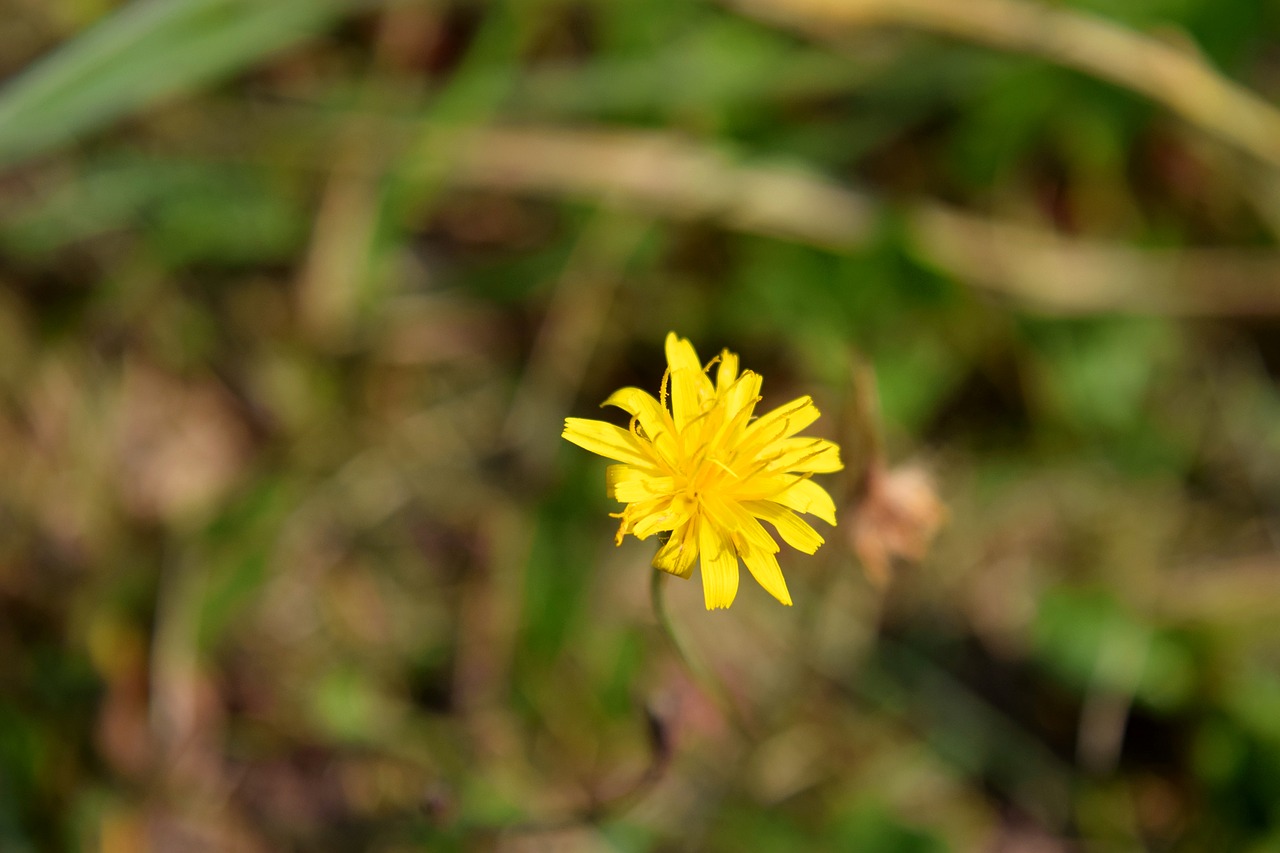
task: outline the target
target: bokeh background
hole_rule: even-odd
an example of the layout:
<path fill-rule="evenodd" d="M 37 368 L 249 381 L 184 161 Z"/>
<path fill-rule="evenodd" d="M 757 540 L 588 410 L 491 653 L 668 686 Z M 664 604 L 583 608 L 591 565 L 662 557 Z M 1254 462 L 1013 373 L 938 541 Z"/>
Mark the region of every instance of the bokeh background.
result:
<path fill-rule="evenodd" d="M 0 849 L 5 851 L 444 850 L 1277 851 L 1280 834 L 1280 5 L 1259 0 L 522 0 L 354 3 L 337 0 L 0 1 Z M 781 555 L 796 606 L 782 608 L 748 578 L 729 612 L 705 613 L 698 581 L 667 585 L 675 630 L 748 721 L 745 733 L 672 653 L 647 599 L 652 542 L 615 544 L 601 461 L 558 438 L 564 416 L 603 417 L 595 405 L 624 383 L 657 390 L 668 330 L 690 337 L 706 359 L 727 346 L 764 377 L 764 407 L 812 393 L 826 413 L 814 429 L 843 443 L 848 470 L 826 478 L 843 518 L 817 556 Z"/>

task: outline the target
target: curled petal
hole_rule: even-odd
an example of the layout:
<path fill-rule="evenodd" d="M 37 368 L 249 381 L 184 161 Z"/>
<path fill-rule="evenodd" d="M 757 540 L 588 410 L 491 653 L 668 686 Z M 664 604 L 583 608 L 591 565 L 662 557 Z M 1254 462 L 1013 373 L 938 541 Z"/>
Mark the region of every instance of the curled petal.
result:
<path fill-rule="evenodd" d="M 661 435 L 674 432 L 668 413 L 655 397 L 639 388 L 626 387 L 614 392 L 602 405 L 619 407 L 638 419 L 646 437 L 652 440 Z"/>

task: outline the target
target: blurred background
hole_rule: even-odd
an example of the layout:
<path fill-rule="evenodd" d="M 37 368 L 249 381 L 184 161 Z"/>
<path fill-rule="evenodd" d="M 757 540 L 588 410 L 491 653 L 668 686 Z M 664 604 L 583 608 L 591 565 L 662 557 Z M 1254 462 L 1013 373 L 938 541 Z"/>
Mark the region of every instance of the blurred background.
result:
<path fill-rule="evenodd" d="M 0 735 L 0 851 L 449 850 L 1275 851 L 1280 841 L 1280 5 L 1239 0 L 521 0 L 355 3 L 344 0 L 0 1 Z M 705 613 L 699 581 L 667 585 L 675 630 L 749 721 L 741 733 L 671 652 L 647 600 L 653 542 L 614 542 L 602 460 L 559 440 L 564 416 L 615 418 L 595 406 L 621 384 L 657 391 L 668 330 L 690 337 L 706 359 L 727 346 L 764 377 L 765 408 L 811 393 L 825 413 L 813 431 L 842 442 L 848 470 L 825 478 L 843 518 L 816 556 L 780 555 L 796 605 L 782 608 L 747 577 L 731 611 Z"/>

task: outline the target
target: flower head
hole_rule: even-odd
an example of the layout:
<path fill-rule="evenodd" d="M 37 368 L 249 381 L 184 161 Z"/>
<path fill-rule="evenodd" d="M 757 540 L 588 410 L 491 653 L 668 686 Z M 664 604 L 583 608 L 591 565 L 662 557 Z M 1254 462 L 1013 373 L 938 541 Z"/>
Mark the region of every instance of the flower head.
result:
<path fill-rule="evenodd" d="M 776 555 L 780 547 L 760 521 L 768 522 L 788 545 L 811 554 L 825 541 L 797 512 L 812 514 L 833 525 L 837 522 L 832 497 L 810 477 L 842 468 L 836 443 L 795 435 L 820 417 L 810 397 L 801 397 L 758 418 L 753 416 L 762 381 L 758 373 L 738 370 L 738 355 L 725 350 L 704 369 L 691 343 L 669 332 L 665 344 L 668 367 L 658 399 L 634 386 L 618 390 L 602 404 L 617 406 L 632 416 L 628 430 L 599 420 L 567 418 L 563 437 L 576 445 L 621 463 L 609 466 L 606 477 L 608 495 L 627 505 L 619 514 L 618 545 L 628 532 L 643 540 L 656 533 L 670 533 L 653 560 L 653 567 L 688 579 L 700 558 L 706 608 L 726 608 L 733 602 L 738 588 L 739 558 L 769 593 L 786 605 L 792 604 Z M 716 366 L 714 383 L 708 374 Z"/>

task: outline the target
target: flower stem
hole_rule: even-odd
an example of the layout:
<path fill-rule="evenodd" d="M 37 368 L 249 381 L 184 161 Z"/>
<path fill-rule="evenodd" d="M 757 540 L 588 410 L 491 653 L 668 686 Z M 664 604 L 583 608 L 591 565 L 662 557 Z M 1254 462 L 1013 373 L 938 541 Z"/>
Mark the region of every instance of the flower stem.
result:
<path fill-rule="evenodd" d="M 725 685 L 710 668 L 702 664 L 692 656 L 676 631 L 667 608 L 664 593 L 668 573 L 654 568 L 651 575 L 650 592 L 651 602 L 656 620 L 671 646 L 692 678 L 715 703 L 730 723 L 742 734 L 748 737 L 753 737 L 753 727 L 748 722 L 741 709 Z"/>

